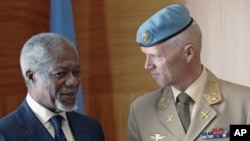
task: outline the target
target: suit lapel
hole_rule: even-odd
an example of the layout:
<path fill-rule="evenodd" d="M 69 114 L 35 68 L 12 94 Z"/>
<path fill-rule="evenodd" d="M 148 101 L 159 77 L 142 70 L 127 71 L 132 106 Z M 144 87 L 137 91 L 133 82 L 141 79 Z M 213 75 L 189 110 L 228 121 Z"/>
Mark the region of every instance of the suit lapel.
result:
<path fill-rule="evenodd" d="M 178 115 L 178 113 L 176 109 L 175 102 L 172 93 L 171 93 L 169 88 L 165 88 L 159 101 L 158 102 L 158 115 L 159 119 L 164 126 L 168 129 L 170 135 L 171 134 L 172 134 L 181 140 L 182 139 L 184 138 L 185 134 L 185 132 L 182 125 Z"/>
<path fill-rule="evenodd" d="M 192 121 L 190 125 L 187 133 L 185 137 L 184 141 L 188 141 L 193 140 L 198 137 L 205 128 L 214 119 L 216 115 L 216 111 L 209 105 L 203 100 L 200 101 L 203 101 L 199 104 L 198 104 L 196 109 L 194 109 L 194 115 Z"/>
<path fill-rule="evenodd" d="M 33 140 L 40 141 L 45 141 L 43 140 L 49 141 L 53 141 L 53 139 L 52 137 L 47 130 L 43 125 L 37 118 L 29 107 L 25 100 L 24 100 L 20 107 L 18 109 L 16 113 L 15 114 L 16 118 L 18 123 L 22 128 L 24 130 L 19 132 L 23 132 L 23 136 L 28 140 L 33 141 Z"/>
<path fill-rule="evenodd" d="M 218 82 L 214 76 L 213 77 L 209 71 L 208 73 L 208 77 L 207 86 L 204 91 L 204 94 L 200 96 L 199 100 L 197 101 L 196 102 L 197 105 L 193 112 L 194 114 L 193 118 L 184 141 L 194 140 L 197 136 L 199 136 L 202 131 L 209 125 L 216 116 L 217 114 L 215 110 L 213 109 L 211 105 L 218 104 L 221 102 L 222 98 L 222 96 L 219 83 Z"/>
<path fill-rule="evenodd" d="M 33 140 L 40 141 L 54 141 L 54 140 L 47 130 L 44 126 L 37 123 L 33 122 L 33 124 L 31 124 L 31 125 L 24 134 L 25 138 L 29 141 L 35 141 Z"/>
<path fill-rule="evenodd" d="M 73 135 L 76 141 L 77 140 L 82 141 L 82 140 L 86 141 L 90 141 L 90 134 L 88 129 L 81 126 L 83 125 L 78 123 L 82 123 L 81 120 L 83 119 L 77 119 L 77 117 L 72 114 L 68 113 L 67 112 L 67 117 L 69 121 L 69 125 Z M 80 122 L 75 122 L 75 120 L 77 120 Z"/>

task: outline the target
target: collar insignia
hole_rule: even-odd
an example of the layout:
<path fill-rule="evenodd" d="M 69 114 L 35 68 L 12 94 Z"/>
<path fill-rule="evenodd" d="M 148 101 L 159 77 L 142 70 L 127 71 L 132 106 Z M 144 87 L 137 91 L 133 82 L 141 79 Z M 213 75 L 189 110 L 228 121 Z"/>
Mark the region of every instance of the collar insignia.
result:
<path fill-rule="evenodd" d="M 173 122 L 173 114 L 169 115 L 167 115 L 167 124 L 169 122 Z"/>
<path fill-rule="evenodd" d="M 220 102 L 221 100 L 221 93 L 219 85 L 217 82 L 209 81 L 208 82 L 208 93 L 207 93 L 203 95 L 208 104 L 212 105 Z"/>
<path fill-rule="evenodd" d="M 158 102 L 158 108 L 163 109 L 167 108 L 170 102 L 170 97 L 168 95 L 169 88 L 167 87 L 165 88 L 164 88 L 163 92 Z"/>
<path fill-rule="evenodd" d="M 210 111 L 203 112 L 205 111 L 201 111 L 201 116 L 200 117 L 201 119 L 205 118 L 209 118 L 208 114 L 209 112 Z"/>

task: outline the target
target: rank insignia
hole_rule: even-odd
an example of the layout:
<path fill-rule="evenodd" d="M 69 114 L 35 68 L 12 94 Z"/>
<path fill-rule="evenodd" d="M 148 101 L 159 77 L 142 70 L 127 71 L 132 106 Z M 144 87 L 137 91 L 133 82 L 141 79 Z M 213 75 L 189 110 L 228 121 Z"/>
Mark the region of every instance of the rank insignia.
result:
<path fill-rule="evenodd" d="M 167 115 L 167 123 L 170 122 L 174 121 L 173 120 L 173 115 L 171 114 L 172 115 Z"/>
<path fill-rule="evenodd" d="M 160 99 L 159 98 L 158 104 L 158 108 L 163 109 L 167 108 L 170 102 L 170 97 L 168 96 L 168 92 L 169 90 L 167 86 L 163 91 L 163 92 Z"/>
<path fill-rule="evenodd" d="M 161 136 L 160 133 L 156 133 L 155 135 L 150 135 L 150 138 L 154 140 L 155 141 L 159 141 L 166 137 L 167 136 Z"/>
<path fill-rule="evenodd" d="M 213 128 L 212 131 L 204 132 L 201 133 L 202 140 L 203 139 L 212 139 L 221 138 L 225 138 L 230 137 L 230 133 L 229 130 L 227 130 L 223 128 Z"/>
<path fill-rule="evenodd" d="M 203 95 L 205 99 L 210 105 L 218 103 L 221 101 L 221 94 L 219 84 L 215 82 L 209 81 L 208 84 L 208 93 L 207 93 Z"/>
<path fill-rule="evenodd" d="M 210 111 L 203 112 L 205 111 L 201 111 L 201 116 L 200 117 L 201 119 L 205 118 L 209 118 L 208 114 L 209 112 Z"/>

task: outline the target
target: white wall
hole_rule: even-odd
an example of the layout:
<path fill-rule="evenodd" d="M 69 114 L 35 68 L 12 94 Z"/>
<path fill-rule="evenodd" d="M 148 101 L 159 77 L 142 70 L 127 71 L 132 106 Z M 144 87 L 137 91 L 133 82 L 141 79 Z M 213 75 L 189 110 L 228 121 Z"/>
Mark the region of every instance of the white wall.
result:
<path fill-rule="evenodd" d="M 185 0 L 185 3 L 189 10 L 192 16 L 200 25 L 203 32 L 203 39 L 202 60 L 203 64 L 209 68 L 212 71 L 219 77 L 226 80 L 247 86 L 250 86 L 250 0 Z"/>

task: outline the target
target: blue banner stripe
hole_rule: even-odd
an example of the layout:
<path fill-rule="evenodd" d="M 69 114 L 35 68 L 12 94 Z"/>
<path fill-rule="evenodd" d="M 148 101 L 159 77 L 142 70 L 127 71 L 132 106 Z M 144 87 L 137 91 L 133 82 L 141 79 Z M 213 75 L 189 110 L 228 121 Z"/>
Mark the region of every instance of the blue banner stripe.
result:
<path fill-rule="evenodd" d="M 74 22 L 72 11 L 72 7 L 71 0 L 51 0 L 50 10 L 50 32 L 51 32 L 63 35 L 66 37 L 77 47 L 75 35 Z M 84 113 L 83 97 L 82 86 L 80 86 L 77 95 L 77 103 L 78 109 L 75 111 L 82 114 Z"/>

